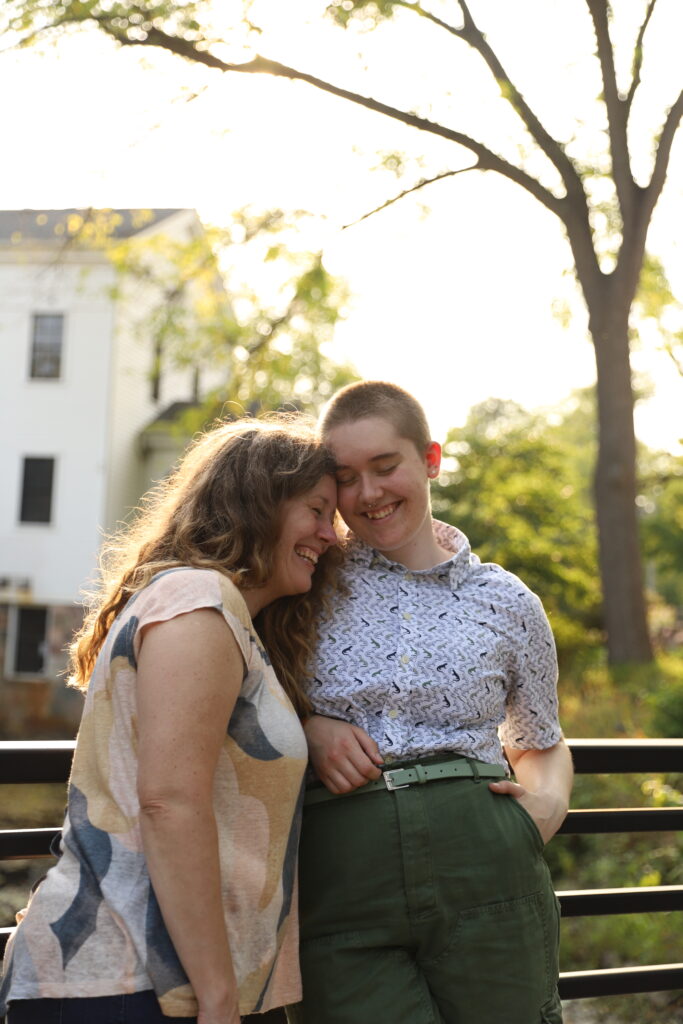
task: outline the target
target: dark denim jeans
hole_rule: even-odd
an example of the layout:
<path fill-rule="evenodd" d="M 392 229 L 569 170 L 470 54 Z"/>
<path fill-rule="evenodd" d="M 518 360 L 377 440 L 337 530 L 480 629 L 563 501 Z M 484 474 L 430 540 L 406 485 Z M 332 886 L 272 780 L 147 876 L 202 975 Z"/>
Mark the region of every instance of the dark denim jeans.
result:
<path fill-rule="evenodd" d="M 174 1024 L 196 1024 L 196 1017 L 170 1018 L 163 1015 L 154 992 L 150 990 L 137 993 L 88 998 L 42 999 L 16 1000 L 10 1004 L 7 1017 L 7 1024 L 168 1024 L 172 1020 Z"/>

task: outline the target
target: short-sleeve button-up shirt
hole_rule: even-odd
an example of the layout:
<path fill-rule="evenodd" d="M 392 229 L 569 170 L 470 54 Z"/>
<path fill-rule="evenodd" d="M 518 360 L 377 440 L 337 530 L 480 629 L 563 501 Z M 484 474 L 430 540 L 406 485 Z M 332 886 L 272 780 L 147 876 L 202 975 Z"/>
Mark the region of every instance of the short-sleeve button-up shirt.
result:
<path fill-rule="evenodd" d="M 493 563 L 482 563 L 471 551 L 467 538 L 455 528 L 434 520 L 435 535 L 441 547 L 453 552 L 452 558 L 428 570 L 412 570 L 391 561 L 353 536 L 349 537 L 340 593 L 333 594 L 320 624 L 318 645 L 309 692 L 314 711 L 358 725 L 374 737 L 385 760 L 409 760 L 442 752 L 457 752 L 486 762 L 504 764 L 503 746 L 544 750 L 561 740 L 557 700 L 557 662 L 553 636 L 540 601 L 517 577 Z"/>

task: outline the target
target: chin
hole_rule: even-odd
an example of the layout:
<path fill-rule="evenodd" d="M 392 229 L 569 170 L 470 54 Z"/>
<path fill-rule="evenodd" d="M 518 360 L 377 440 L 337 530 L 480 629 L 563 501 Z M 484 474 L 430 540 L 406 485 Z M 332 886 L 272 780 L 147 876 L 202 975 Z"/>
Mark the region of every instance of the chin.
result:
<path fill-rule="evenodd" d="M 305 581 L 306 582 L 302 581 L 296 588 L 291 591 L 291 596 L 299 594 L 307 593 L 311 589 L 312 585 L 312 576 Z"/>
<path fill-rule="evenodd" d="M 360 536 L 364 539 L 367 537 L 369 541 L 375 546 L 379 544 L 395 546 L 401 543 L 400 538 L 394 537 L 394 529 L 388 525 L 383 526 L 380 524 L 373 527 L 366 527 L 364 531 L 358 531 Z"/>

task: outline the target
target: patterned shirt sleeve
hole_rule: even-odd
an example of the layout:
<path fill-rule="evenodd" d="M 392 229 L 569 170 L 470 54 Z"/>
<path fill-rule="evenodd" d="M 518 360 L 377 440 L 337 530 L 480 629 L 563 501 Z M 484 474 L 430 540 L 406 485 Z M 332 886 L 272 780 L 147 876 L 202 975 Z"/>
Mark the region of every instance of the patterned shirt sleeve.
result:
<path fill-rule="evenodd" d="M 504 746 L 525 749 L 546 749 L 558 743 L 563 736 L 559 723 L 557 687 L 558 671 L 555 643 L 547 617 L 538 596 L 526 589 L 519 606 L 520 619 L 512 655 L 505 721 L 499 732 Z"/>

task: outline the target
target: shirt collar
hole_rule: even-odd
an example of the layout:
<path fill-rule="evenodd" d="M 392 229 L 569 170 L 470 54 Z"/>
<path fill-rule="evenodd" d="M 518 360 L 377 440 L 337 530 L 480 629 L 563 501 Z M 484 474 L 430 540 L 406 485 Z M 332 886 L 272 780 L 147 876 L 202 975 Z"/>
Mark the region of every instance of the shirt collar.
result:
<path fill-rule="evenodd" d="M 449 524 L 433 519 L 432 523 L 435 536 L 440 546 L 453 553 L 451 558 L 435 566 L 425 570 L 407 570 L 405 566 L 389 559 L 378 551 L 367 545 L 350 530 L 347 535 L 344 548 L 346 557 L 353 564 L 369 568 L 382 567 L 392 572 L 409 573 L 415 576 L 425 577 L 442 575 L 448 573 L 451 589 L 455 591 L 469 574 L 473 565 L 479 561 L 476 555 L 472 554 L 468 539 L 460 530 Z"/>

